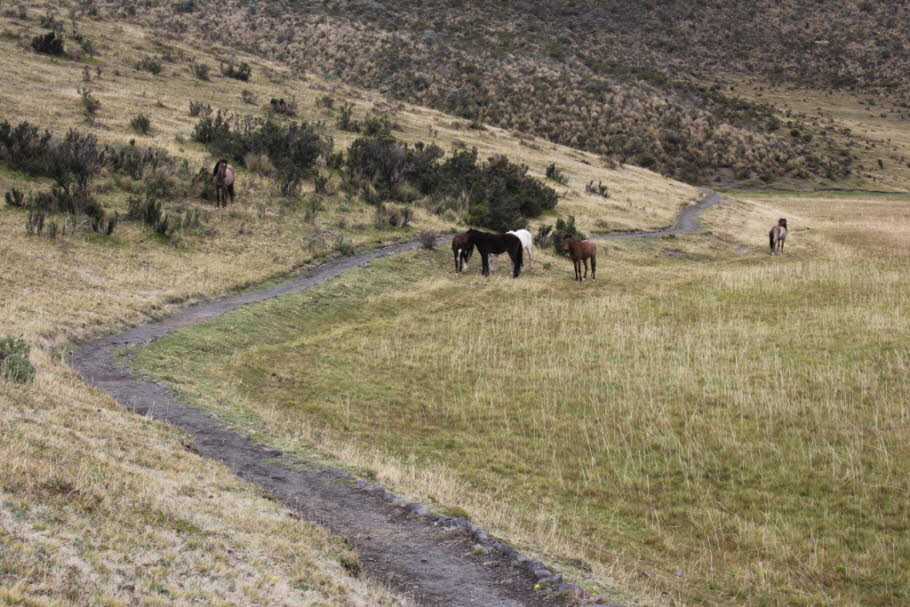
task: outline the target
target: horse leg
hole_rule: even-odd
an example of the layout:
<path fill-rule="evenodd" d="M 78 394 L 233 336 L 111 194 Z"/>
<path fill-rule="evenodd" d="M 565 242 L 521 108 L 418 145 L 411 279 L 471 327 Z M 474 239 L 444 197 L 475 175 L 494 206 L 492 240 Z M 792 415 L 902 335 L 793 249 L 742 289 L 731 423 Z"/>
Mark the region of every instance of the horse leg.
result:
<path fill-rule="evenodd" d="M 455 268 L 455 273 L 458 274 L 461 270 L 460 256 L 461 250 L 456 248 L 453 253 Z"/>
<path fill-rule="evenodd" d="M 489 276 L 490 271 L 489 268 L 489 264 L 488 253 L 482 251 L 480 252 L 482 263 L 482 276 Z"/>
<path fill-rule="evenodd" d="M 509 251 L 509 255 L 512 262 L 513 268 L 513 278 L 517 278 L 520 274 L 524 262 L 523 257 L 523 247 L 519 247 L 513 251 Z"/>
<path fill-rule="evenodd" d="M 230 195 L 230 204 L 234 205 L 235 193 L 234 184 L 232 183 L 228 188 L 228 192 Z M 227 206 L 227 202 L 226 205 L 224 206 Z"/>
<path fill-rule="evenodd" d="M 588 260 L 587 258 L 583 258 L 584 270 L 584 276 L 583 280 L 587 280 L 588 270 Z"/>
<path fill-rule="evenodd" d="M 573 259 L 573 265 L 575 273 L 575 280 L 578 281 L 580 280 L 580 264 L 579 260 L 575 259 Z"/>
<path fill-rule="evenodd" d="M 596 256 L 592 256 L 591 258 L 591 262 L 592 280 L 596 280 Z"/>

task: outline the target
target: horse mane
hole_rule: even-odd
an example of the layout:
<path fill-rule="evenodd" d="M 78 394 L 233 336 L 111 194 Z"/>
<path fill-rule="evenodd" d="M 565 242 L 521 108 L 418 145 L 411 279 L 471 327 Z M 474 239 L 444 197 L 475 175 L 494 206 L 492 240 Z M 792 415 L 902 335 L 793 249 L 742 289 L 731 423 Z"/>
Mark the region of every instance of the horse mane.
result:
<path fill-rule="evenodd" d="M 219 159 L 216 163 L 213 173 L 213 177 L 217 177 L 221 169 L 222 165 L 226 165 L 227 161 L 223 159 Z"/>

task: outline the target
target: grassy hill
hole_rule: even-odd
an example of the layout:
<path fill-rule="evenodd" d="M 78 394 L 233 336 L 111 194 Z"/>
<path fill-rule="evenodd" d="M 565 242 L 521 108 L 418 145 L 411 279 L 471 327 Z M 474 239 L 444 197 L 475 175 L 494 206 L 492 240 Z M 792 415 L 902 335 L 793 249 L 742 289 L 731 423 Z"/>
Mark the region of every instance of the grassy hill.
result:
<path fill-rule="evenodd" d="M 852 157 L 840 155 L 841 140 L 790 116 L 785 129 L 774 107 L 736 97 L 711 76 L 715 67 L 706 68 L 702 50 L 715 40 L 713 62 L 729 70 L 739 64 L 721 60 L 720 50 L 730 48 L 729 36 L 708 35 L 701 26 L 706 22 L 721 33 L 728 24 L 706 7 L 687 12 L 683 22 L 667 11 L 683 3 L 663 3 L 651 11 L 645 4 L 574 2 L 569 4 L 537 2 L 517 3 L 442 2 L 218 3 L 198 0 L 121 6 L 115 13 L 168 31 L 177 38 L 195 37 L 227 49 L 240 48 L 281 60 L 292 66 L 378 90 L 394 97 L 438 108 L 474 121 L 501 126 L 643 166 L 697 184 L 716 176 L 738 181 L 798 178 L 844 179 L 852 174 Z M 721 17 L 737 24 L 738 12 L 723 11 Z M 737 56 L 749 53 L 749 47 L 732 45 Z M 671 44 L 664 41 L 664 35 L 676 36 Z M 697 35 L 702 45 L 688 44 Z M 216 20 L 209 18 L 216 11 L 223 17 Z"/>

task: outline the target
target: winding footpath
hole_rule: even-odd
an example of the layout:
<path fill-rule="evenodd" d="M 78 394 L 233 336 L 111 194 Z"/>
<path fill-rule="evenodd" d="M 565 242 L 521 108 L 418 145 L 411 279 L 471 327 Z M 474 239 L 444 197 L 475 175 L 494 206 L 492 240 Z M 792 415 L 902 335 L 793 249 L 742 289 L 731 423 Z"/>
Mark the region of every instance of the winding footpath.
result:
<path fill-rule="evenodd" d="M 180 403 L 172 390 L 154 381 L 136 378 L 130 366 L 114 356 L 123 347 L 140 347 L 182 328 L 195 326 L 241 307 L 315 286 L 348 270 L 368 265 L 374 259 L 418 248 L 418 241 L 410 241 L 325 263 L 285 283 L 273 287 L 194 305 L 168 319 L 83 344 L 72 353 L 72 366 L 89 383 L 105 391 L 130 410 L 168 423 L 190 434 L 200 455 L 226 464 L 240 477 L 266 488 L 303 519 L 314 522 L 347 539 L 358 552 L 363 570 L 372 578 L 386 584 L 424 607 L 531 607 L 559 604 L 571 597 L 596 603 L 597 599 L 548 570 L 545 564 L 526 558 L 466 520 L 433 514 L 422 504 L 410 503 L 380 487 L 352 478 L 349 474 L 316 465 L 302 469 L 288 465 L 283 453 L 254 442 L 227 427 L 211 413 Z M 614 234 L 607 238 L 643 238 L 698 231 L 700 213 L 723 200 L 717 193 L 706 191 L 703 200 L 682 210 L 674 227 L 663 230 Z M 550 591 L 533 590 L 538 583 Z"/>

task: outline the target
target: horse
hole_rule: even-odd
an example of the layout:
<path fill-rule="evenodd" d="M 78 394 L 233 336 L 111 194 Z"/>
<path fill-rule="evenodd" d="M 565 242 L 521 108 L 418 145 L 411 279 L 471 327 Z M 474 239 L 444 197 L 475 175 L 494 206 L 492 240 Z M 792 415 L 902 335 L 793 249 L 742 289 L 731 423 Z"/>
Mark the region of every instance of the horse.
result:
<path fill-rule="evenodd" d="M 527 229 L 518 229 L 520 230 L 510 231 L 506 233 L 516 235 L 521 240 L 523 248 L 523 252 L 527 259 L 527 265 L 529 266 L 532 260 L 532 255 L 534 247 L 532 234 Z"/>
<path fill-rule="evenodd" d="M 474 244 L 470 242 L 467 232 L 454 235 L 452 242 L 452 248 L 455 264 L 455 268 L 456 274 L 468 269 L 468 262 L 474 250 Z"/>
<path fill-rule="evenodd" d="M 513 265 L 513 278 L 518 278 L 523 261 L 523 247 L 520 239 L 513 234 L 495 234 L 483 232 L 473 229 L 466 231 L 469 244 L 476 246 L 482 261 L 482 274 L 488 277 L 490 272 L 489 263 L 489 255 L 494 254 L 508 253 Z"/>
<path fill-rule="evenodd" d="M 770 249 L 771 255 L 775 255 L 776 251 L 783 255 L 784 245 L 787 235 L 787 220 L 784 218 L 780 218 L 777 225 L 776 225 L 769 231 Z"/>
<path fill-rule="evenodd" d="M 590 259 L 592 280 L 596 280 L 596 244 L 590 240 L 578 241 L 571 236 L 567 234 L 564 238 L 564 247 L 573 261 L 575 272 L 575 280 L 582 281 L 587 278 L 588 268 L 588 259 Z M 584 265 L 584 276 L 582 276 L 581 271 L 582 262 Z"/>
<path fill-rule="evenodd" d="M 216 164 L 213 173 L 213 178 L 216 189 L 216 207 L 226 207 L 228 195 L 232 204 L 234 201 L 235 192 L 234 188 L 235 174 L 233 167 L 224 159 L 219 159 Z"/>

